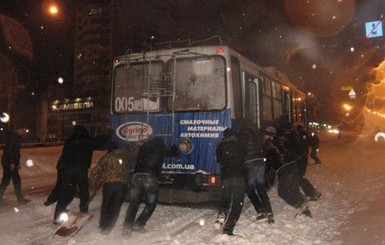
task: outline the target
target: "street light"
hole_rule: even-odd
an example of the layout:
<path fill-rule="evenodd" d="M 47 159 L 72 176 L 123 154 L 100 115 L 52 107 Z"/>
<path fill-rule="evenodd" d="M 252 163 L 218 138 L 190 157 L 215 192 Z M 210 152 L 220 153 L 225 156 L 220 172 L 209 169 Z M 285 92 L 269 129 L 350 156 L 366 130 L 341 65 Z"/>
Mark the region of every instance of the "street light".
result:
<path fill-rule="evenodd" d="M 350 112 L 351 111 L 353 107 L 350 105 L 346 103 L 342 105 L 344 106 L 343 107 L 345 111 Z"/>
<path fill-rule="evenodd" d="M 346 112 L 345 116 L 348 117 L 350 114 L 350 112 L 353 108 L 354 107 L 346 103 L 345 102 L 342 106 L 343 108 Z"/>
<path fill-rule="evenodd" d="M 58 9 L 57 6 L 53 5 L 51 6 L 50 6 L 49 10 L 50 14 L 55 15 L 58 13 Z"/>
<path fill-rule="evenodd" d="M 58 15 L 59 11 L 59 9 L 57 5 L 55 4 L 51 4 L 50 6 L 49 4 L 48 10 L 49 14 L 53 16 L 54 16 Z"/>

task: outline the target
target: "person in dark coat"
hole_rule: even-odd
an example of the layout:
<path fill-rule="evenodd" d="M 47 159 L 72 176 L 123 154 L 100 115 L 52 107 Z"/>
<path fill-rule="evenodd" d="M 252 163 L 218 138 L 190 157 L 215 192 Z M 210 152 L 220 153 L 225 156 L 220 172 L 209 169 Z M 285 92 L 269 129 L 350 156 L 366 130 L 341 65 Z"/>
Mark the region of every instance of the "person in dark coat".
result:
<path fill-rule="evenodd" d="M 267 160 L 275 172 L 278 176 L 278 195 L 290 205 L 299 210 L 298 214 L 311 217 L 311 213 L 308 208 L 307 201 L 304 195 L 301 193 L 299 183 L 299 174 L 298 167 L 296 163 L 297 157 L 294 152 L 298 146 L 295 137 L 285 129 L 276 130 L 274 126 L 270 126 L 265 129 L 268 136 L 265 140 L 264 148 L 266 153 Z"/>
<path fill-rule="evenodd" d="M 2 157 L 1 162 L 3 170 L 3 177 L 0 186 L 0 206 L 6 205 L 3 199 L 4 192 L 12 180 L 14 188 L 15 194 L 20 205 L 21 204 L 25 204 L 30 201 L 26 199 L 22 196 L 21 185 L 21 179 L 19 173 L 20 168 L 21 170 L 20 160 L 21 156 L 20 154 L 21 140 L 21 136 L 25 133 L 25 129 L 18 129 L 15 131 L 9 131 L 7 134 L 5 143 Z"/>
<path fill-rule="evenodd" d="M 144 226 L 153 213 L 156 207 L 158 195 L 158 178 L 161 172 L 163 162 L 165 157 L 174 157 L 178 155 L 178 151 L 175 145 L 168 150 L 161 137 L 153 137 L 144 143 L 141 147 L 137 156 L 137 162 L 134 169 L 131 181 L 130 198 L 130 202 L 126 214 L 123 226 L 123 235 L 130 235 L 134 228 L 140 231 L 144 230 Z M 143 198 L 146 198 L 145 206 L 138 218 L 136 216 Z"/>
<path fill-rule="evenodd" d="M 297 132 L 299 145 L 300 149 L 299 158 L 297 162 L 299 174 L 299 184 L 303 192 L 309 200 L 313 201 L 318 200 L 321 195 L 308 179 L 305 177 L 308 163 L 308 160 L 309 148 L 311 144 L 311 134 L 307 131 L 305 129 L 302 125 L 297 125 L 296 130 Z"/>
<path fill-rule="evenodd" d="M 245 191 L 245 182 L 246 170 L 244 164 L 244 157 L 245 151 L 241 144 L 239 144 L 239 140 L 235 137 L 235 133 L 232 129 L 228 128 L 223 132 L 223 138 L 217 146 L 216 153 L 217 162 L 221 165 L 221 182 L 222 184 L 220 204 L 217 216 L 216 228 L 222 228 L 224 234 L 233 235 L 233 230 L 240 216 L 243 206 Z"/>
<path fill-rule="evenodd" d="M 266 164 L 265 153 L 263 149 L 264 139 L 264 133 L 249 121 L 245 120 L 241 125 L 238 137 L 242 145 L 246 151 L 244 162 L 246 169 L 247 181 L 246 192 L 248 197 L 252 203 L 257 213 L 257 222 L 261 222 L 267 220 L 269 224 L 274 222 L 273 213 L 269 197 L 267 193 Z"/>
<path fill-rule="evenodd" d="M 320 141 L 318 135 L 316 133 L 312 132 L 310 135 L 310 157 L 314 160 L 314 164 L 320 164 L 322 163 L 317 154 L 319 151 L 320 145 Z"/>
<path fill-rule="evenodd" d="M 57 198 L 57 202 L 54 215 L 54 223 L 61 223 L 59 219 L 61 214 L 66 211 L 67 206 L 70 204 L 76 195 L 76 188 L 79 187 L 79 195 L 80 201 L 79 208 L 80 212 L 86 213 L 88 212 L 89 198 L 89 187 L 88 170 L 91 164 L 93 151 L 105 144 L 110 140 L 110 135 L 106 135 L 94 137 L 90 137 L 87 129 L 81 125 L 76 125 L 72 136 L 64 144 L 59 168 L 60 170 L 60 179 L 59 188 L 52 190 L 58 192 Z"/>
<path fill-rule="evenodd" d="M 139 144 L 133 146 L 128 149 L 112 144 L 106 154 L 99 160 L 90 177 L 90 189 L 96 192 L 102 187 L 102 201 L 100 213 L 99 226 L 101 233 L 105 234 L 109 234 L 114 227 L 119 216 L 122 205 L 126 197 L 126 195 L 130 178 L 130 166 L 132 161 L 137 155 L 139 148 Z"/>

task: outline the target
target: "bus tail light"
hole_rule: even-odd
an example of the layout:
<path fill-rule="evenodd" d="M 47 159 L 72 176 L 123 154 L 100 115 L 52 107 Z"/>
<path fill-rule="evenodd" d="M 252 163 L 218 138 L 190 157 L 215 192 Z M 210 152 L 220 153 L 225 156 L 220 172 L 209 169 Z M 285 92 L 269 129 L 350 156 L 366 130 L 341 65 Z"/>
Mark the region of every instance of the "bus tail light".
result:
<path fill-rule="evenodd" d="M 217 180 L 215 176 L 211 176 L 209 182 L 210 185 L 217 185 Z"/>

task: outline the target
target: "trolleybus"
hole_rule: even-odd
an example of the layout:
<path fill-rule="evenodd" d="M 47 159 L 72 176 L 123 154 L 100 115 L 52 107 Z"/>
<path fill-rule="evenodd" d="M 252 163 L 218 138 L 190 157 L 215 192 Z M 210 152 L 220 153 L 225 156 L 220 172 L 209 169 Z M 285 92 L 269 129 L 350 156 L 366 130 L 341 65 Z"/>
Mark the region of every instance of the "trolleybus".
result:
<path fill-rule="evenodd" d="M 111 120 L 111 126 L 116 132 L 114 138 L 122 144 L 134 144 L 140 140 L 156 136 L 162 137 L 167 146 L 177 145 L 180 153 L 178 158 L 166 158 L 162 168 L 160 183 L 202 189 L 220 185 L 220 169 L 215 156 L 217 143 L 221 140 L 223 131 L 227 128 L 238 129 L 241 119 L 249 119 L 260 129 L 283 115 L 289 115 L 292 124 L 301 123 L 306 125 L 306 110 L 305 95 L 294 86 L 285 75 L 272 67 L 264 68 L 246 58 L 228 46 L 219 45 L 217 46 L 197 46 L 163 49 L 123 55 L 116 58 L 113 65 Z"/>

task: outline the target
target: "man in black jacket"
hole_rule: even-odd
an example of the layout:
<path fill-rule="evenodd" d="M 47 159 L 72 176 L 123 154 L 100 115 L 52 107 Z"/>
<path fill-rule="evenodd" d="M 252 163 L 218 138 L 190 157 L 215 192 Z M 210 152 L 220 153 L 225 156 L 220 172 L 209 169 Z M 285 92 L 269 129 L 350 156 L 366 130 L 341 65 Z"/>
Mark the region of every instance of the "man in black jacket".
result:
<path fill-rule="evenodd" d="M 19 203 L 22 205 L 30 201 L 24 198 L 21 192 L 21 179 L 19 173 L 19 169 L 21 168 L 20 163 L 20 156 L 21 136 L 25 133 L 25 129 L 18 129 L 15 131 L 11 131 L 7 134 L 3 153 L 1 161 L 3 169 L 3 177 L 0 186 L 0 206 L 6 205 L 3 200 L 3 196 L 6 189 L 12 180 L 14 188 L 15 194 Z"/>
<path fill-rule="evenodd" d="M 130 235 L 133 229 L 143 230 L 143 227 L 151 216 L 154 211 L 155 210 L 158 196 L 158 178 L 161 172 L 163 162 L 165 157 L 172 157 L 177 156 L 178 151 L 175 145 L 170 149 L 167 148 L 161 137 L 153 137 L 142 145 L 137 156 L 137 161 L 131 181 L 130 198 L 130 203 L 125 216 L 124 224 L 123 235 Z M 144 197 L 146 197 L 146 205 L 137 219 L 136 216 L 141 202 Z"/>
<path fill-rule="evenodd" d="M 106 135 L 94 137 L 90 137 L 88 131 L 84 126 L 76 125 L 72 136 L 65 142 L 59 164 L 58 169 L 60 176 L 57 177 L 60 182 L 57 188 L 54 188 L 53 192 L 57 192 L 57 203 L 54 215 L 54 223 L 60 222 L 59 217 L 66 209 L 66 208 L 72 201 L 76 195 L 76 188 L 79 187 L 79 194 L 80 202 L 79 206 L 80 212 L 88 213 L 89 197 L 89 187 L 88 170 L 91 164 L 93 151 L 105 144 L 110 140 L 110 135 Z"/>
<path fill-rule="evenodd" d="M 246 151 L 244 164 L 247 170 L 247 187 L 246 191 L 247 195 L 257 212 L 257 222 L 268 221 L 268 223 L 274 223 L 273 213 L 269 197 L 267 193 L 266 168 L 266 162 L 265 153 L 263 148 L 264 140 L 264 133 L 248 120 L 245 120 L 242 124 L 239 130 L 239 138 L 240 142 Z"/>
<path fill-rule="evenodd" d="M 310 157 L 314 160 L 314 164 L 320 164 L 322 163 L 317 154 L 319 152 L 320 142 L 319 138 L 316 133 L 312 132 L 311 134 L 310 132 L 310 149 L 311 147 Z"/>
<path fill-rule="evenodd" d="M 235 136 L 235 133 L 232 129 L 228 128 L 222 133 L 224 137 L 217 146 L 216 153 L 217 160 L 221 167 L 221 182 L 222 184 L 220 204 L 217 216 L 216 227 L 218 229 L 222 226 L 224 234 L 233 235 L 233 230 L 240 216 L 243 206 L 245 191 L 245 181 L 246 171 L 243 163 L 245 151 Z"/>

